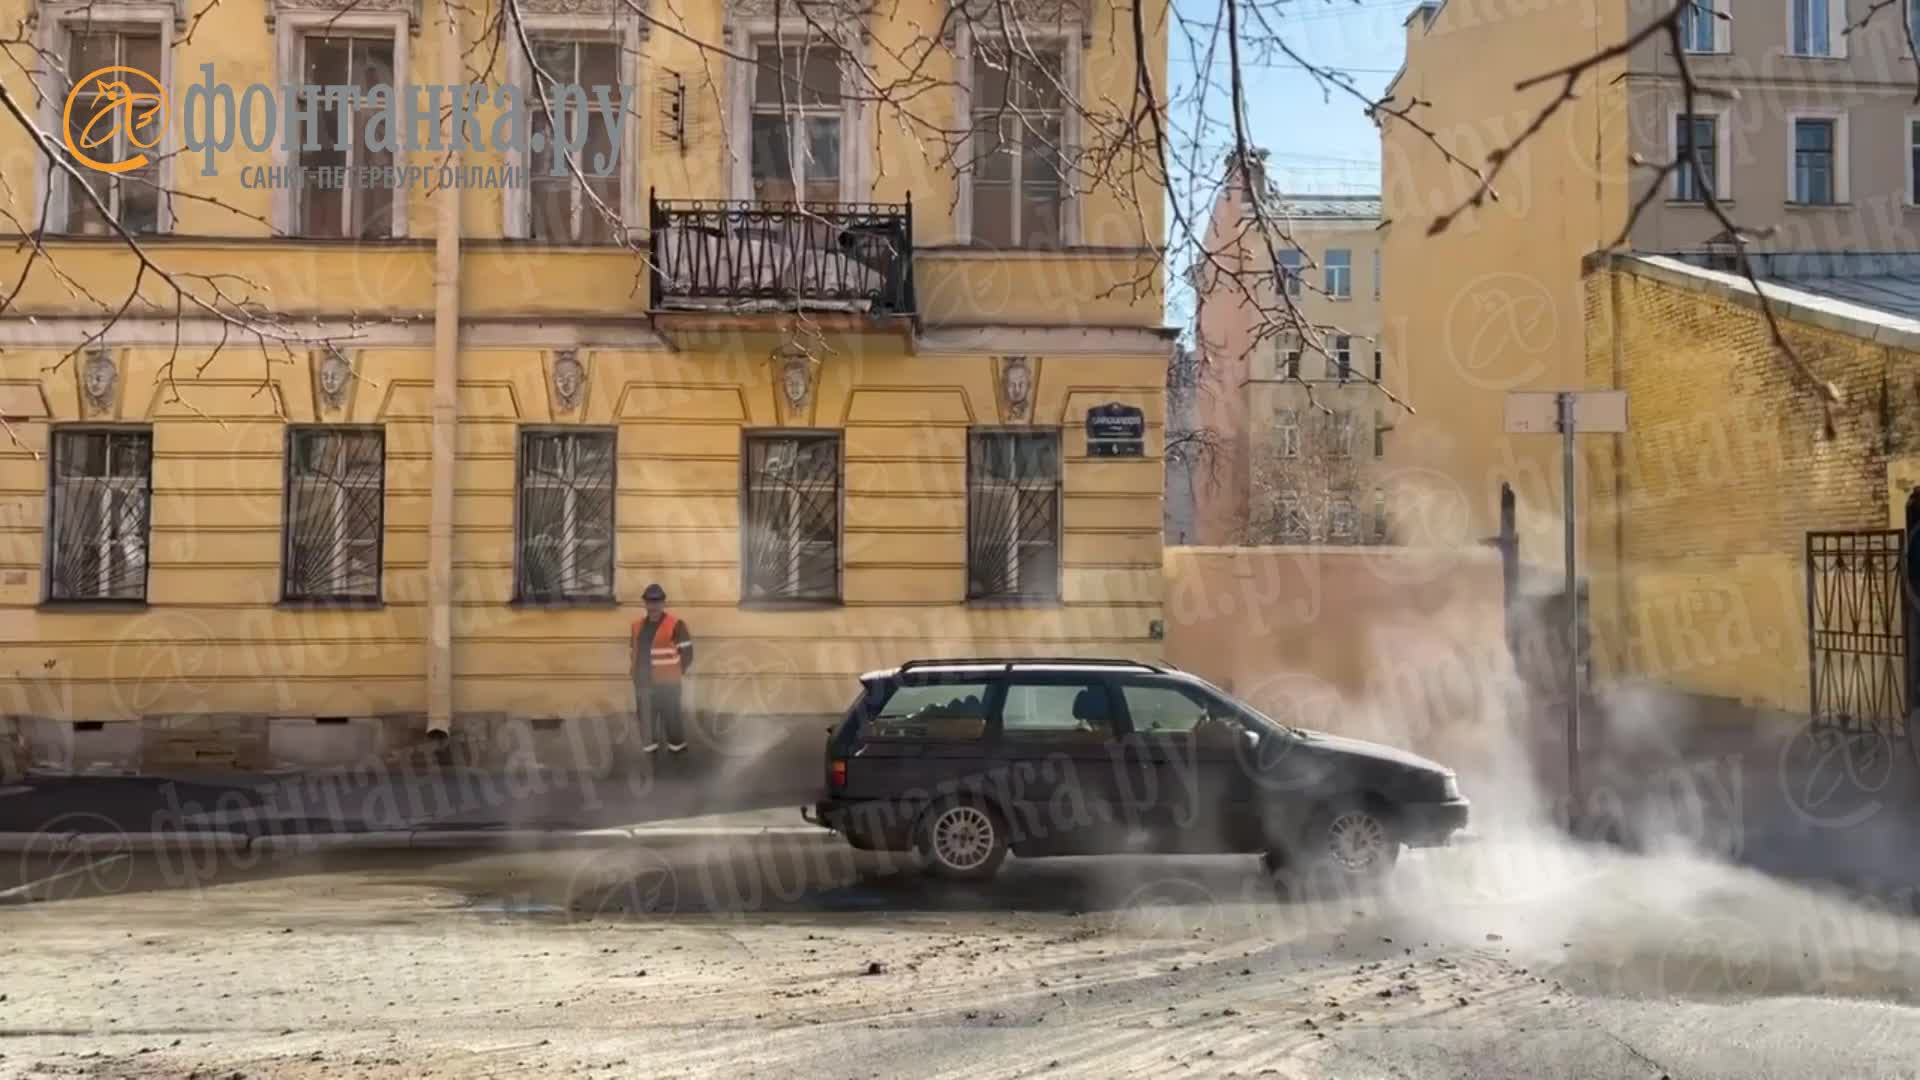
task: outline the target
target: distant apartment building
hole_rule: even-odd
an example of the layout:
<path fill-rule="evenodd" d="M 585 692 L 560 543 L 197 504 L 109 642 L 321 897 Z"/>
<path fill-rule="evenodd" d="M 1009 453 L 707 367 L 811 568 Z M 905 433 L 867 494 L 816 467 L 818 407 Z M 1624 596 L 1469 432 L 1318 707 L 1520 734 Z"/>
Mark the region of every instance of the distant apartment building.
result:
<path fill-rule="evenodd" d="M 1679 53 L 1662 32 L 1587 70 L 1537 133 L 1507 157 L 1492 185 L 1499 198 L 1473 199 L 1480 181 L 1446 152 L 1484 171 L 1562 94 L 1561 77 L 1518 91 L 1515 84 L 1588 59 L 1673 10 L 1661 0 L 1544 1 L 1517 10 L 1451 0 L 1419 4 L 1408 18 L 1406 61 L 1386 92 L 1396 108 L 1416 101 L 1417 126 L 1389 117 L 1382 121 L 1383 263 L 1395 286 L 1384 308 L 1385 351 L 1405 364 L 1404 392 L 1417 413 L 1403 423 L 1398 447 L 1424 479 L 1428 522 L 1444 522 L 1457 539 L 1480 539 L 1496 530 L 1500 482 L 1515 484 L 1524 547 L 1557 552 L 1561 500 L 1557 441 L 1503 433 L 1503 404 L 1507 390 L 1580 387 L 1587 298 L 1579 287 L 1583 255 L 1616 246 L 1730 263 L 1732 247 L 1706 196 L 1711 191 L 1760 252 L 1920 251 L 1920 107 L 1915 104 L 1916 66 L 1907 24 L 1913 6 L 1861 0 L 1703 0 L 1682 15 Z M 1682 63 L 1703 89 L 1689 108 L 1683 88 Z"/>
<path fill-rule="evenodd" d="M 1216 202 L 1208 230 L 1209 260 L 1194 277 L 1197 295 L 1195 347 L 1201 357 L 1194 411 L 1208 444 L 1193 481 L 1195 543 L 1359 544 L 1380 542 L 1388 536 L 1388 495 L 1381 481 L 1393 406 L 1380 387 L 1392 383 L 1381 338 L 1380 200 L 1375 195 L 1316 195 L 1273 192 L 1258 178 L 1252 188 L 1265 192 L 1265 222 L 1256 220 L 1243 183 L 1229 182 Z"/>

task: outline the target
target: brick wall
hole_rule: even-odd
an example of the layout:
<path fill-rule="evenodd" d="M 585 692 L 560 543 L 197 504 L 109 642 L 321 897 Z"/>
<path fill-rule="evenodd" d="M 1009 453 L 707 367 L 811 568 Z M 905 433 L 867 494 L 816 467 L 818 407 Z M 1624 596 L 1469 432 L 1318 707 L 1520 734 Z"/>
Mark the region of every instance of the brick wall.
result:
<path fill-rule="evenodd" d="M 1629 433 L 1582 439 L 1583 473 L 1589 486 L 1583 530 L 1591 573 L 1596 675 L 1769 707 L 1804 712 L 1808 701 L 1805 548 L 1809 530 L 1883 528 L 1894 520 L 1888 458 L 1915 439 L 1914 355 L 1874 340 L 1826 305 L 1787 304 L 1778 310 L 1784 336 L 1807 366 L 1803 374 L 1775 344 L 1756 298 L 1732 281 L 1619 256 L 1591 259 L 1586 278 L 1586 385 L 1627 389 L 1630 405 Z M 1834 383 L 1845 400 L 1827 409 L 1814 380 Z"/>

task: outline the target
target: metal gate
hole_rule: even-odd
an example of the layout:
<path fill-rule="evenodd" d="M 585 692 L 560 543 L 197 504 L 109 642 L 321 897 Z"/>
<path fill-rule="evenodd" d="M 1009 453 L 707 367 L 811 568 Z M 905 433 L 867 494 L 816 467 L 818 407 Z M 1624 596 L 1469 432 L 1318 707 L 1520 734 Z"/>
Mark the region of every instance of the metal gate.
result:
<path fill-rule="evenodd" d="M 1815 729 L 1896 737 L 1906 734 L 1910 697 L 1908 600 L 1905 586 L 1905 533 L 1901 529 L 1807 533 L 1807 585 L 1811 703 L 1810 714 Z"/>

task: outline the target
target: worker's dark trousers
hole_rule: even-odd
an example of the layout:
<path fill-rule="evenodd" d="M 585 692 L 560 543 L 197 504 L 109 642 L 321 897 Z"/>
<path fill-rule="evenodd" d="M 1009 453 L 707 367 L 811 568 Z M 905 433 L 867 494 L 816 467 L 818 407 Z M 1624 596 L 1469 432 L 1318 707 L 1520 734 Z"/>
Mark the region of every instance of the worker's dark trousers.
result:
<path fill-rule="evenodd" d="M 645 746 L 662 740 L 671 745 L 683 745 L 685 741 L 681 711 L 681 689 L 678 683 L 654 684 L 643 678 L 635 678 L 633 682 L 636 704 L 636 721 L 641 745 Z"/>

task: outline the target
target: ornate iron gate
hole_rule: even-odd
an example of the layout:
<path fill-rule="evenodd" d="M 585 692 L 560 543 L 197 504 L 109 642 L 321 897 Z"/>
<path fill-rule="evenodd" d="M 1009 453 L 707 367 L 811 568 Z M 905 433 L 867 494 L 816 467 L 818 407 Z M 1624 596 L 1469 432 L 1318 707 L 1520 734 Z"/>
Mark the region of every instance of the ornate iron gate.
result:
<path fill-rule="evenodd" d="M 1807 583 L 1811 703 L 1810 714 L 1814 727 L 1849 733 L 1901 736 L 1906 733 L 1910 694 L 1908 602 L 1906 598 L 1904 532 L 1900 530 L 1807 533 Z"/>

